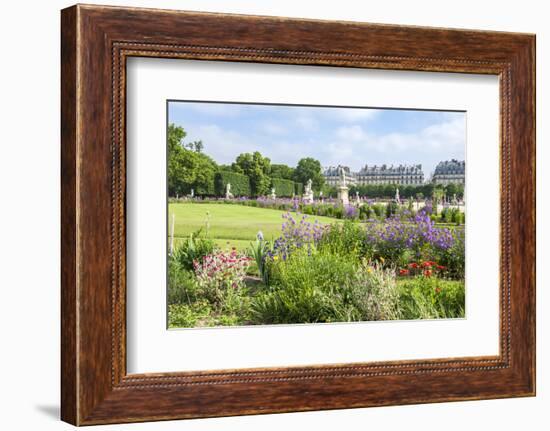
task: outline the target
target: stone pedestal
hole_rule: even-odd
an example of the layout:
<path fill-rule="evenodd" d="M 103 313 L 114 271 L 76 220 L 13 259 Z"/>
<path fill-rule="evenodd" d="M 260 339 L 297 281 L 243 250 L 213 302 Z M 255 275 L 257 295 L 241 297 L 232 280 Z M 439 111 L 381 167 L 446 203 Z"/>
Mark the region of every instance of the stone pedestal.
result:
<path fill-rule="evenodd" d="M 344 206 L 349 205 L 349 188 L 346 186 L 339 186 L 338 189 L 338 199 Z"/>
<path fill-rule="evenodd" d="M 308 203 L 313 203 L 314 198 L 313 193 L 311 190 L 309 193 L 307 192 L 303 194 L 303 199 L 302 197 L 303 202 L 307 204 Z"/>

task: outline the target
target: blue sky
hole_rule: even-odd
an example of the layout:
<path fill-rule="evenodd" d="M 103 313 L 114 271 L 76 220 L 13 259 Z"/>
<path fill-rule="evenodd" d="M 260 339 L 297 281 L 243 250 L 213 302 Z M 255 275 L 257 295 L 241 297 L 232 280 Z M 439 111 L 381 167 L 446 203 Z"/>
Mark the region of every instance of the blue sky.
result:
<path fill-rule="evenodd" d="M 439 161 L 455 158 L 464 161 L 466 136 L 466 114 L 462 112 L 400 110 L 383 109 L 319 107 L 272 105 L 233 104 L 200 102 L 169 102 L 169 121 L 183 127 L 187 133 L 186 141 L 202 140 L 205 146 L 204 151 L 220 164 L 230 164 L 240 153 L 258 151 L 270 158 L 272 163 L 283 163 L 294 167 L 302 157 L 313 157 L 319 160 L 323 166 L 346 165 L 355 171 L 367 164 L 421 164 L 427 179 Z"/>

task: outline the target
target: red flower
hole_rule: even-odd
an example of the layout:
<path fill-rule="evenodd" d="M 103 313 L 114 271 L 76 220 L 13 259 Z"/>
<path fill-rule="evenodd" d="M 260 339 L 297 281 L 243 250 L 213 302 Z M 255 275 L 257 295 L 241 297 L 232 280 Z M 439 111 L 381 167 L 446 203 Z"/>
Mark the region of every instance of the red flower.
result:
<path fill-rule="evenodd" d="M 439 265 L 437 267 L 438 270 L 446 270 L 447 268 L 445 266 Z"/>
<path fill-rule="evenodd" d="M 409 268 L 413 268 L 414 269 L 418 268 L 418 264 L 414 262 L 412 264 L 411 262 L 408 266 Z"/>
<path fill-rule="evenodd" d="M 409 275 L 409 270 L 405 269 L 400 269 L 399 271 L 399 275 L 403 276 L 408 275 Z"/>
<path fill-rule="evenodd" d="M 426 261 L 422 263 L 422 267 L 427 268 L 432 266 L 432 262 L 428 261 Z"/>
<path fill-rule="evenodd" d="M 423 272 L 424 276 L 429 277 L 432 275 L 432 270 L 426 270 Z"/>
<path fill-rule="evenodd" d="M 436 294 L 439 294 L 440 293 L 442 289 L 440 287 L 436 287 L 435 290 Z"/>

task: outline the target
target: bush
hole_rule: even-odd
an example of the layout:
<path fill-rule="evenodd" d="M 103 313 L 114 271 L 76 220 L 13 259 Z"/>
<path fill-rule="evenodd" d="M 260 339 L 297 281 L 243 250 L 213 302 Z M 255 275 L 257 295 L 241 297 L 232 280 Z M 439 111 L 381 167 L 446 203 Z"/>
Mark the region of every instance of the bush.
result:
<path fill-rule="evenodd" d="M 315 252 L 311 255 L 302 249 L 286 259 L 274 262 L 271 273 L 271 290 L 260 292 L 253 301 L 252 310 L 255 320 L 265 323 L 312 323 L 394 319 L 398 317 L 398 295 L 393 272 L 375 267 L 361 265 L 354 259 L 344 256 L 327 252 Z"/>
<path fill-rule="evenodd" d="M 363 265 L 358 271 L 354 280 L 348 284 L 348 294 L 350 303 L 353 305 L 354 313 L 353 320 L 364 321 L 394 320 L 400 318 L 399 292 L 397 288 L 395 277 L 393 270 L 387 269 L 383 269 L 377 266 L 371 266 Z"/>
<path fill-rule="evenodd" d="M 201 261 L 204 256 L 212 254 L 215 248 L 215 242 L 209 238 L 201 236 L 201 230 L 198 230 L 190 235 L 190 237 L 182 241 L 175 249 L 171 257 L 183 270 L 194 270 L 194 261 Z"/>
<path fill-rule="evenodd" d="M 359 223 L 347 220 L 342 223 L 331 224 L 326 227 L 319 241 L 317 247 L 319 251 L 340 255 L 349 255 L 357 257 L 363 257 L 365 250 L 365 231 Z"/>
<path fill-rule="evenodd" d="M 183 269 L 175 259 L 169 257 L 168 266 L 168 290 L 167 294 L 168 298 L 168 304 L 190 304 L 198 299 L 200 293 L 193 272 Z"/>
<path fill-rule="evenodd" d="M 463 281 L 458 281 L 446 280 L 435 277 L 426 277 L 421 276 L 412 278 L 399 280 L 398 284 L 400 295 L 401 319 L 408 319 L 460 318 L 464 317 L 465 303 L 465 286 Z"/>
<path fill-rule="evenodd" d="M 251 190 L 249 176 L 228 171 L 220 171 L 215 174 L 214 182 L 216 194 L 219 196 L 225 196 L 227 183 L 231 183 L 231 193 L 236 197 L 244 196 L 248 197 L 251 196 Z"/>
<path fill-rule="evenodd" d="M 295 189 L 295 194 L 298 196 L 302 196 L 303 192 L 303 184 L 301 183 L 296 182 L 294 183 Z"/>
<path fill-rule="evenodd" d="M 455 279 L 465 279 L 465 230 L 463 226 L 451 228 L 453 239 L 453 244 L 447 249 L 441 249 L 435 250 L 434 255 L 436 261 L 442 265 L 446 266 L 448 269 L 448 276 L 449 276 Z"/>
<path fill-rule="evenodd" d="M 338 297 L 339 286 L 344 286 L 350 278 L 354 277 L 356 266 L 349 258 L 322 253 L 315 253 L 310 256 L 306 250 L 300 249 L 285 260 L 281 258 L 276 259 L 271 269 L 270 282 L 270 290 L 259 293 L 253 301 L 252 310 L 256 320 L 266 324 L 289 323 L 308 323 L 341 321 L 343 316 L 349 316 Z"/>
<path fill-rule="evenodd" d="M 279 178 L 271 178 L 271 187 L 275 188 L 275 192 L 278 197 L 292 197 L 295 192 L 295 184 L 293 181 Z"/>
<path fill-rule="evenodd" d="M 198 286 L 201 290 L 202 296 L 208 300 L 218 311 L 228 307 L 232 307 L 241 295 L 241 292 L 244 287 L 244 278 L 249 265 L 252 258 L 243 255 L 239 255 L 235 249 L 230 252 L 220 252 L 210 255 L 204 256 L 202 260 L 194 262 L 195 273 Z"/>

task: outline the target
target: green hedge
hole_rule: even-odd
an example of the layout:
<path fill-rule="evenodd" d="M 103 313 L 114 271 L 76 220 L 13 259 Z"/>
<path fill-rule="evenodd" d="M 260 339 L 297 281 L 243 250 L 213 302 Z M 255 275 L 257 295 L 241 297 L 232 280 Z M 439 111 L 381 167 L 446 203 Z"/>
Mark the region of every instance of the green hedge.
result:
<path fill-rule="evenodd" d="M 302 183 L 295 182 L 294 184 L 295 186 L 295 194 L 298 196 L 302 196 L 304 187 Z"/>
<path fill-rule="evenodd" d="M 275 188 L 275 193 L 277 197 L 291 197 L 295 192 L 294 185 L 294 181 L 278 178 L 272 178 L 271 183 L 271 187 Z"/>
<path fill-rule="evenodd" d="M 245 175 L 227 171 L 221 171 L 216 173 L 215 178 L 215 188 L 217 196 L 225 196 L 226 190 L 226 186 L 229 182 L 231 185 L 231 193 L 236 197 L 244 196 L 249 197 L 251 194 L 250 182 L 248 176 Z"/>

